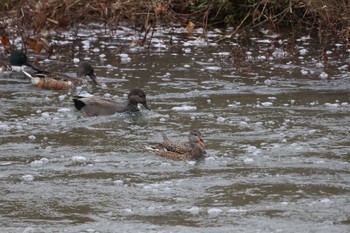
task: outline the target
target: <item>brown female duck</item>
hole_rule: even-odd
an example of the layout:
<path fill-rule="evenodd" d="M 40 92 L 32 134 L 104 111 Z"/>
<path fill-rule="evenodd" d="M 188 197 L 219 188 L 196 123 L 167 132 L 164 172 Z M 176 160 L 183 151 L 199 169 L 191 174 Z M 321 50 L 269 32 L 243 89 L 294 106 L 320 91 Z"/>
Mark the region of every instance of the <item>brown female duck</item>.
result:
<path fill-rule="evenodd" d="M 190 140 L 186 143 L 179 143 L 169 140 L 165 134 L 163 134 L 163 142 L 162 142 L 155 146 L 150 147 L 150 149 L 160 156 L 169 158 L 175 160 L 196 160 L 201 158 L 205 156 L 206 152 L 204 149 L 205 145 L 200 132 L 201 131 L 195 130 L 190 131 L 188 138 Z"/>
<path fill-rule="evenodd" d="M 88 62 L 83 62 L 78 65 L 77 71 L 77 77 L 69 77 L 61 74 L 57 74 L 53 73 L 45 74 L 38 73 L 33 76 L 23 70 L 23 73 L 31 79 L 33 85 L 40 88 L 44 89 L 57 90 L 65 90 L 78 87 L 85 84 L 86 80 L 82 79 L 86 76 L 89 76 L 95 85 L 99 85 L 93 68 Z"/>
<path fill-rule="evenodd" d="M 146 100 L 146 96 L 145 92 L 140 89 L 134 89 L 129 92 L 128 96 L 128 100 L 126 105 L 121 104 L 109 99 L 98 97 L 86 97 L 76 96 L 72 99 L 77 110 L 81 110 L 86 116 L 112 115 L 116 113 L 133 112 L 139 112 L 138 103 L 142 104 L 146 109 L 150 110 L 147 104 Z"/>

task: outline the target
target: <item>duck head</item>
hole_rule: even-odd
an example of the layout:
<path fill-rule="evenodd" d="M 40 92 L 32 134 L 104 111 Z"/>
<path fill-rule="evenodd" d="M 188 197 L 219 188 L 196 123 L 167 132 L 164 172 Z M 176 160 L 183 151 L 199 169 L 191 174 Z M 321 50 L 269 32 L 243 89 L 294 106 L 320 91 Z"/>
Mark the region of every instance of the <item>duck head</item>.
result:
<path fill-rule="evenodd" d="M 15 50 L 11 53 L 10 58 L 10 62 L 11 66 L 24 66 L 24 65 L 29 67 L 36 71 L 36 72 L 44 74 L 50 73 L 49 72 L 42 70 L 36 67 L 28 61 L 27 55 L 22 51 L 18 50 Z"/>
<path fill-rule="evenodd" d="M 97 80 L 93 67 L 87 62 L 81 62 L 78 67 L 77 70 L 77 75 L 78 77 L 82 77 L 89 76 L 94 83 L 96 85 L 100 85 L 98 81 Z"/>
<path fill-rule="evenodd" d="M 196 130 L 192 130 L 191 132 L 190 130 L 189 138 L 189 142 L 192 144 L 193 143 L 197 144 L 202 147 L 204 148 L 205 146 L 205 144 L 202 138 L 202 135 L 200 131 Z"/>
<path fill-rule="evenodd" d="M 28 59 L 25 53 L 21 51 L 17 50 L 15 50 L 11 53 L 10 58 L 10 64 L 13 66 L 19 66 L 28 65 Z"/>
<path fill-rule="evenodd" d="M 128 95 L 128 105 L 137 106 L 139 103 L 143 105 L 146 109 L 151 110 L 148 106 L 146 100 L 146 96 L 145 92 L 140 89 L 134 89 L 130 91 Z"/>

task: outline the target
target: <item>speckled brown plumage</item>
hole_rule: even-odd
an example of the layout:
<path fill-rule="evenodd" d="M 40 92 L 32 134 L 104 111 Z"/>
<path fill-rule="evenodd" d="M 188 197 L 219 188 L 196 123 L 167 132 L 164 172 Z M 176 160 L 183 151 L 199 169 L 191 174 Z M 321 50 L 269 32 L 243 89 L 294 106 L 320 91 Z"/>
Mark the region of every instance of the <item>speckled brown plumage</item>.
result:
<path fill-rule="evenodd" d="M 163 141 L 157 145 L 151 147 L 150 149 L 156 153 L 157 155 L 175 160 L 184 160 L 199 159 L 205 156 L 206 153 L 204 149 L 205 144 L 202 139 L 201 134 L 198 130 L 192 130 L 188 137 L 189 141 L 185 143 L 180 143 L 174 142 L 170 140 L 163 134 Z"/>
<path fill-rule="evenodd" d="M 56 79 L 52 77 L 50 78 L 42 78 L 34 77 L 36 78 L 32 78 L 32 83 L 33 85 L 42 89 L 59 90 L 66 90 L 75 87 L 75 86 L 72 81 Z"/>
<path fill-rule="evenodd" d="M 33 76 L 28 73 L 23 71 L 27 76 L 31 78 L 31 81 L 34 86 L 44 89 L 57 90 L 65 90 L 77 87 L 83 85 L 88 82 L 82 78 L 85 76 L 89 76 L 91 78 L 95 85 L 99 85 L 96 79 L 92 66 L 89 63 L 83 62 L 78 65 L 77 71 L 77 77 L 69 77 L 65 75 L 52 73 L 48 74 L 42 74 L 38 73 Z"/>

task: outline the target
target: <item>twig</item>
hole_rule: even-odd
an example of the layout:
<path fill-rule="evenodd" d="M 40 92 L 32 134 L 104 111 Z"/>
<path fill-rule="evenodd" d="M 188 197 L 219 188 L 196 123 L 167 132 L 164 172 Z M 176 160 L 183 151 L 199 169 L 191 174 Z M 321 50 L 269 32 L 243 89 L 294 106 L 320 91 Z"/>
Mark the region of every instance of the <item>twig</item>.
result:
<path fill-rule="evenodd" d="M 245 21 L 250 15 L 250 10 L 245 17 L 238 26 L 235 31 L 234 31 L 227 36 L 225 36 L 215 41 L 217 43 L 227 38 L 230 38 L 238 31 Z"/>

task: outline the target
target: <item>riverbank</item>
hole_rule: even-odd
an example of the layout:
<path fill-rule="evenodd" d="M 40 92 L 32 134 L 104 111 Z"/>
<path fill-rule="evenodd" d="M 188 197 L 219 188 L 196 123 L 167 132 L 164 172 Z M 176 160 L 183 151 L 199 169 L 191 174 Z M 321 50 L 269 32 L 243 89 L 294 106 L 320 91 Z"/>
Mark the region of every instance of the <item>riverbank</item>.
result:
<path fill-rule="evenodd" d="M 176 0 L 170 1 L 154 0 L 140 1 L 136 0 L 124 1 L 115 1 L 79 0 L 75 1 L 67 0 L 38 1 L 34 0 L 3 0 L 0 6 L 0 26 L 4 29 L 11 26 L 17 27 L 18 34 L 23 34 L 30 29 L 36 34 L 49 30 L 67 30 L 79 24 L 87 24 L 91 22 L 103 23 L 106 27 L 115 28 L 123 22 L 134 25 L 135 29 L 146 32 L 156 25 L 162 24 L 164 26 L 182 25 L 186 27 L 191 22 L 190 26 L 202 27 L 205 33 L 208 28 L 219 27 L 233 27 L 235 32 L 239 33 L 247 29 L 262 27 L 278 30 L 284 26 L 296 31 L 302 30 L 317 35 L 323 39 L 336 38 L 345 43 L 349 41 L 350 35 L 350 9 L 346 0 L 340 1 L 333 0 L 265 1 L 218 0 L 214 1 L 208 0 L 188 0 L 182 1 Z M 13 25 L 7 24 L 8 17 L 13 19 Z"/>

